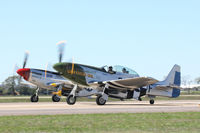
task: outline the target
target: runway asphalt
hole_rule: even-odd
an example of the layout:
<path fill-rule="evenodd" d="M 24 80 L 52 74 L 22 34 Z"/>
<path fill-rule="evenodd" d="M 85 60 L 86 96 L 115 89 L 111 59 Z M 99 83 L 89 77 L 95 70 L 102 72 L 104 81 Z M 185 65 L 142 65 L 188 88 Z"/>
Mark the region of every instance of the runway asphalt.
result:
<path fill-rule="evenodd" d="M 155 101 L 155 105 L 150 105 L 148 101 L 127 101 L 111 102 L 107 102 L 107 104 L 103 106 L 99 106 L 94 102 L 78 102 L 74 105 L 66 105 L 68 104 L 63 102 L 59 103 L 55 103 L 51 102 L 46 103 L 40 102 L 42 103 L 0 103 L 0 116 L 21 115 L 48 115 L 69 114 L 86 114 L 107 113 L 144 113 L 151 112 L 149 113 L 156 112 L 200 112 L 200 100 L 173 100 L 175 101 L 169 100 L 171 101 Z"/>

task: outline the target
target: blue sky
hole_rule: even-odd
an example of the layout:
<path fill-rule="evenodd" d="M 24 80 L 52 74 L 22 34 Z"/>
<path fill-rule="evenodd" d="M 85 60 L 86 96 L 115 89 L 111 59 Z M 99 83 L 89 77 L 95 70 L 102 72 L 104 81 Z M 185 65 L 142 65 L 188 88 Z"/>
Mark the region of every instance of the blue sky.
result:
<path fill-rule="evenodd" d="M 80 63 L 97 66 L 120 64 L 132 68 L 142 76 L 150 76 L 162 80 L 168 73 L 175 63 L 182 66 L 182 75 L 190 75 L 190 78 L 193 79 L 200 76 L 200 64 L 199 60 L 200 40 L 200 2 L 197 0 L 168 0 L 164 1 L 156 0 L 142 0 L 138 1 L 130 0 L 103 0 L 99 1 L 89 0 L 28 0 L 7 0 L 5 1 L 0 1 L 0 57 L 1 61 L 0 78 L 1 83 L 5 78 L 12 75 L 14 66 L 16 63 L 20 68 L 22 65 L 24 53 L 26 50 L 30 51 L 30 56 L 28 62 L 27 67 L 44 69 L 47 63 L 53 64 L 58 62 L 56 42 L 63 40 L 67 40 L 68 44 L 65 48 L 65 55 L 64 61 L 68 61 L 70 58 L 74 57 L 75 62 Z"/>

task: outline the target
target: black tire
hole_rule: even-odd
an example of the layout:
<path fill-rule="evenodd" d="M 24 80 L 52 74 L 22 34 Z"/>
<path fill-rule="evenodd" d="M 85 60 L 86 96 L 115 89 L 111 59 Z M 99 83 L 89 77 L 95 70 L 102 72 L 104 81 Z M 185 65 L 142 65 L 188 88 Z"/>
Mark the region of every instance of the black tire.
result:
<path fill-rule="evenodd" d="M 56 95 L 53 95 L 52 97 L 52 101 L 55 102 L 60 102 L 61 98 Z"/>
<path fill-rule="evenodd" d="M 39 101 L 39 97 L 35 94 L 33 95 L 32 95 L 30 100 L 32 101 L 30 102 L 38 102 Z"/>
<path fill-rule="evenodd" d="M 76 97 L 74 96 L 73 98 L 73 95 L 69 95 L 66 100 L 69 105 L 74 105 L 76 102 Z"/>
<path fill-rule="evenodd" d="M 101 95 L 99 95 L 98 97 L 97 95 L 96 101 L 97 105 L 105 105 L 106 101 L 106 99 L 105 101 Z"/>
<path fill-rule="evenodd" d="M 152 100 L 154 99 L 150 100 L 150 104 L 153 105 L 154 104 L 154 100 Z"/>

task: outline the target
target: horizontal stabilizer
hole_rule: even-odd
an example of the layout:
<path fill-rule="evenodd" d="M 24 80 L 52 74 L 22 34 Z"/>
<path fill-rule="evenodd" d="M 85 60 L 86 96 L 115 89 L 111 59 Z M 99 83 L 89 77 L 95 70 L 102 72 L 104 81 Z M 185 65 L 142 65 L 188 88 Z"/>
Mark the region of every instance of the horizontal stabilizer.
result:
<path fill-rule="evenodd" d="M 154 88 L 159 89 L 163 89 L 164 90 L 165 89 L 172 88 L 183 89 L 179 86 L 173 85 L 169 86 L 163 85 L 158 85 Z"/>

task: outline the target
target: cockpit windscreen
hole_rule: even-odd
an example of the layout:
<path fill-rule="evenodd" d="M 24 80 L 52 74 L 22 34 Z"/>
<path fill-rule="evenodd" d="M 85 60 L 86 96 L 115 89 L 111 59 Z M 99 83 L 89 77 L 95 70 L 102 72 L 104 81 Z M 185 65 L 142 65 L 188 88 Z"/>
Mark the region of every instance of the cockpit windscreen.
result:
<path fill-rule="evenodd" d="M 113 67 L 113 70 L 117 72 L 126 73 L 127 74 L 138 75 L 138 73 L 133 70 L 129 68 L 118 65 L 117 65 Z"/>

